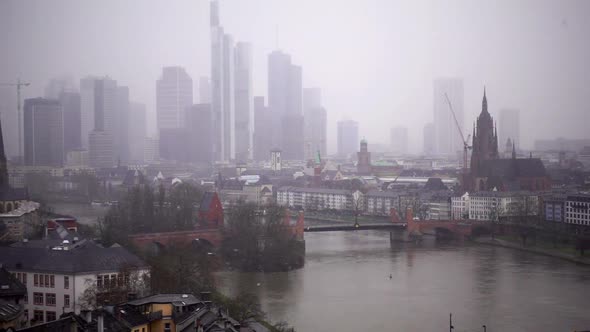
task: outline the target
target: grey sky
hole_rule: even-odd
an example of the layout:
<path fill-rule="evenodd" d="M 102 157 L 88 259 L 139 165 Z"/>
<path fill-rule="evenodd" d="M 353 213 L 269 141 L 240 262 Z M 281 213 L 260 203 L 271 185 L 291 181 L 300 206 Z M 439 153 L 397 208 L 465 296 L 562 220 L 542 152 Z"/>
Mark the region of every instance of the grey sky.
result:
<path fill-rule="evenodd" d="M 502 107 L 521 108 L 523 147 L 530 147 L 534 138 L 569 137 L 573 138 L 590 137 L 586 128 L 590 120 L 590 108 L 587 99 L 590 94 L 590 19 L 590 1 L 414 1 L 366 0 L 220 0 L 222 26 L 237 39 L 253 43 L 255 94 L 266 94 L 266 55 L 277 46 L 292 55 L 294 62 L 303 67 L 304 85 L 321 87 L 329 122 L 329 151 L 335 151 L 336 121 L 346 117 L 360 121 L 360 134 L 371 142 L 389 143 L 389 128 L 400 125 L 409 126 L 411 151 L 421 150 L 423 124 L 432 121 L 432 80 L 437 77 L 463 77 L 465 87 L 465 122 L 468 131 L 480 109 L 483 84 L 487 86 L 490 111 L 495 115 Z M 150 131 L 155 127 L 155 82 L 165 64 L 185 66 L 195 82 L 195 94 L 199 76 L 209 75 L 209 2 L 205 0 L 161 1 L 127 0 L 79 1 L 75 0 L 0 0 L 0 81 L 12 81 L 19 76 L 34 83 L 27 91 L 26 97 L 41 95 L 48 78 L 69 74 L 76 81 L 84 75 L 108 75 L 130 88 L 131 99 L 148 105 Z"/>

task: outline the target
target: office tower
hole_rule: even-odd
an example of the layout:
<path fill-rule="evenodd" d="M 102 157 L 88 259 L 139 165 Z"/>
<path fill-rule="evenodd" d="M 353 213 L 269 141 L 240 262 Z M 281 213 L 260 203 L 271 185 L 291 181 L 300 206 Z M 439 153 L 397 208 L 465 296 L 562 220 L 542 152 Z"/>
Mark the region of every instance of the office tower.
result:
<path fill-rule="evenodd" d="M 87 77 L 80 80 L 81 116 L 81 136 L 82 148 L 89 149 L 89 135 L 92 130 L 107 131 L 112 134 L 113 130 L 117 105 L 117 82 L 107 77 Z"/>
<path fill-rule="evenodd" d="M 433 107 L 434 113 L 435 145 L 435 152 L 438 154 L 449 155 L 453 155 L 458 151 L 462 151 L 463 146 L 463 142 L 456 123 L 445 96 L 447 94 L 452 105 L 459 125 L 465 136 L 469 133 L 464 128 L 464 100 L 463 83 L 462 79 L 456 78 L 443 78 L 434 81 L 434 103 Z"/>
<path fill-rule="evenodd" d="M 50 99 L 59 99 L 61 93 L 66 92 L 73 92 L 77 91 L 76 87 L 75 87 L 73 82 L 68 78 L 54 78 L 49 80 L 49 81 L 46 85 L 44 90 L 44 94 L 45 98 Z"/>
<path fill-rule="evenodd" d="M 77 92 L 62 91 L 59 95 L 59 101 L 63 108 L 64 146 L 64 154 L 82 147 L 81 134 L 81 105 L 80 94 Z"/>
<path fill-rule="evenodd" d="M 337 149 L 339 157 L 348 157 L 356 152 L 357 152 L 357 147 L 359 140 L 358 128 L 358 124 L 356 121 L 348 120 L 342 120 L 337 123 Z"/>
<path fill-rule="evenodd" d="M 290 56 L 280 51 L 273 51 L 268 58 L 268 96 L 269 100 L 268 105 L 271 111 L 273 119 L 273 128 L 272 143 L 281 149 L 283 159 L 300 160 L 304 159 L 304 121 L 302 113 L 302 71 L 301 67 L 292 65 Z"/>
<path fill-rule="evenodd" d="M 433 155 L 435 152 L 435 139 L 434 124 L 432 123 L 428 123 L 424 126 L 423 133 L 423 153 L 426 155 Z"/>
<path fill-rule="evenodd" d="M 156 103 L 157 123 L 158 129 L 181 128 L 184 126 L 184 117 L 186 108 L 192 105 L 193 101 L 193 83 L 191 78 L 182 67 L 175 66 L 173 67 L 164 67 L 160 78 L 156 83 Z"/>
<path fill-rule="evenodd" d="M 114 147 L 113 136 L 110 132 L 102 130 L 97 130 L 95 129 L 89 133 L 88 138 L 89 149 L 88 150 L 88 158 L 89 166 L 95 168 L 111 168 L 117 165 L 114 156 Z"/>
<path fill-rule="evenodd" d="M 161 128 L 159 132 L 159 154 L 160 158 L 171 161 L 188 162 L 189 158 L 187 151 L 189 147 L 186 143 L 188 142 L 188 131 L 184 128 Z"/>
<path fill-rule="evenodd" d="M 518 150 L 520 145 L 520 110 L 516 109 L 503 109 L 499 111 L 498 135 L 499 143 L 505 144 L 509 138 L 514 144 L 516 149 Z"/>
<path fill-rule="evenodd" d="M 64 141 L 63 114 L 62 107 L 57 100 L 40 98 L 26 99 L 24 103 L 24 159 L 25 165 L 38 166 L 49 166 L 62 167 L 64 158 Z"/>
<path fill-rule="evenodd" d="M 195 104 L 188 108 L 186 112 L 186 129 L 187 135 L 186 150 L 185 152 L 188 156 L 190 162 L 203 163 L 213 163 L 212 134 L 212 128 L 213 118 L 210 104 Z"/>
<path fill-rule="evenodd" d="M 251 46 L 247 43 L 240 42 L 236 44 L 235 53 L 234 71 L 235 75 L 235 155 L 236 161 L 245 161 L 253 158 L 253 151 L 252 147 L 253 143 L 253 115 L 252 82 L 252 59 Z"/>
<path fill-rule="evenodd" d="M 117 89 L 117 98 L 116 111 L 114 115 L 115 121 L 113 125 L 113 136 L 115 159 L 118 164 L 127 164 L 130 156 L 129 135 L 129 125 L 130 119 L 129 115 L 130 111 L 129 88 L 125 86 L 119 86 Z"/>
<path fill-rule="evenodd" d="M 396 154 L 407 154 L 408 150 L 408 127 L 395 127 L 390 130 L 391 146 L 392 152 Z"/>
<path fill-rule="evenodd" d="M 318 88 L 305 88 L 303 91 L 303 102 L 304 124 L 305 140 L 304 144 L 305 150 L 305 159 L 309 160 L 314 159 L 319 151 L 321 156 L 327 156 L 327 111 L 322 107 L 321 100 L 321 90 Z"/>
<path fill-rule="evenodd" d="M 254 160 L 261 161 L 268 160 L 270 150 L 273 148 L 272 139 L 273 122 L 271 111 L 265 104 L 265 98 L 261 96 L 256 96 L 253 101 L 254 105 L 254 126 Z"/>
<path fill-rule="evenodd" d="M 145 145 L 144 156 L 144 162 L 150 164 L 156 162 L 160 160 L 159 151 L 159 142 L 158 138 L 152 137 L 146 137 L 145 140 L 144 147 Z"/>
<path fill-rule="evenodd" d="M 145 104 L 134 102 L 130 102 L 129 125 L 129 131 L 128 136 L 130 152 L 130 161 L 139 162 L 143 162 L 144 160 L 145 140 L 147 135 L 146 130 L 147 132 L 146 108 Z"/>
<path fill-rule="evenodd" d="M 214 137 L 213 144 L 215 160 L 224 161 L 228 161 L 235 157 L 235 120 L 234 105 L 235 101 L 234 90 L 234 71 L 233 40 L 231 36 L 225 33 L 219 22 L 219 7 L 217 1 L 212 1 L 210 9 L 211 51 L 211 79 L 212 97 L 211 102 L 214 118 L 213 133 Z"/>
<path fill-rule="evenodd" d="M 210 104 L 211 102 L 211 82 L 209 78 L 209 77 L 204 76 L 199 78 L 199 103 L 204 104 Z"/>
<path fill-rule="evenodd" d="M 0 86 L 0 113 L 1 121 L 3 126 L 2 130 L 5 153 L 6 157 L 11 157 L 18 156 L 18 119 L 16 109 L 17 109 L 16 94 L 13 86 Z"/>

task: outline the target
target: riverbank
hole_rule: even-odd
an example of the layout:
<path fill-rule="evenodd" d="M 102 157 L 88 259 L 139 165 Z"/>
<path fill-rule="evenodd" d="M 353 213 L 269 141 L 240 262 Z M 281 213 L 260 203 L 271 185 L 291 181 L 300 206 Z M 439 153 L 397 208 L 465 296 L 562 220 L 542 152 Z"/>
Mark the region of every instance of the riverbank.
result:
<path fill-rule="evenodd" d="M 560 252 L 556 250 L 540 248 L 535 246 L 523 246 L 519 243 L 497 238 L 493 239 L 489 238 L 477 238 L 473 240 L 475 243 L 498 246 L 508 248 L 530 252 L 534 253 L 553 257 L 563 259 L 577 264 L 590 265 L 590 257 L 583 257 L 576 255 Z"/>

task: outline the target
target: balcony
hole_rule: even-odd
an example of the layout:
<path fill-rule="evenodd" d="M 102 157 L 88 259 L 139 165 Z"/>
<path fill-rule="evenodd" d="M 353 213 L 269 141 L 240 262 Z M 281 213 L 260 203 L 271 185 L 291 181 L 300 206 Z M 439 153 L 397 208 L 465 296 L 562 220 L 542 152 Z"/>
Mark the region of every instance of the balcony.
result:
<path fill-rule="evenodd" d="M 162 319 L 162 310 L 158 310 L 160 311 L 151 312 L 147 314 L 146 313 L 146 318 L 147 318 L 149 322 L 157 321 Z"/>

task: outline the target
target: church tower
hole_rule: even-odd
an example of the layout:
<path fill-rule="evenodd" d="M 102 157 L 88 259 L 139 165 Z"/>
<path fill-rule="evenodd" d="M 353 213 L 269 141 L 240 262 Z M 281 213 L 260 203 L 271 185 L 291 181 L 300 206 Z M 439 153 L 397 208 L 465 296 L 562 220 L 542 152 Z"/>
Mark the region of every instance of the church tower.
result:
<path fill-rule="evenodd" d="M 482 103 L 482 110 L 479 116 L 478 116 L 476 124 L 474 128 L 471 161 L 470 166 L 472 175 L 477 175 L 484 160 L 499 159 L 497 131 L 492 117 L 488 111 L 488 107 L 485 86 L 484 88 L 484 93 Z"/>

